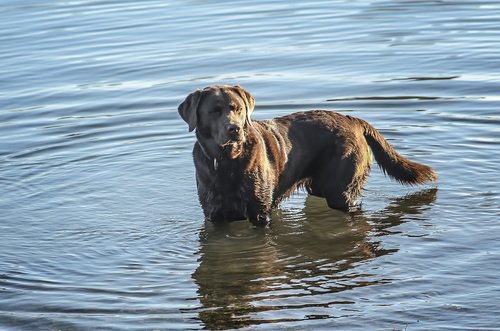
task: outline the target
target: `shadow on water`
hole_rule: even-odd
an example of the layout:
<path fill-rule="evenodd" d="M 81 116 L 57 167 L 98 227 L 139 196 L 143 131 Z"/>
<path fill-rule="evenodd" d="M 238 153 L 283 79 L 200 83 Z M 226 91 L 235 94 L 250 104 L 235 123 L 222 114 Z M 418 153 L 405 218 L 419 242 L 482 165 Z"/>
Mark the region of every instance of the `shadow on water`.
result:
<path fill-rule="evenodd" d="M 207 223 L 200 234 L 201 245 L 199 266 L 192 276 L 197 285 L 201 308 L 198 315 L 206 329 L 228 329 L 268 323 L 301 321 L 307 319 L 334 318 L 346 314 L 347 309 L 338 308 L 354 304 L 356 299 L 346 294 L 346 290 L 378 284 L 389 283 L 391 279 L 357 270 L 361 263 L 387 254 L 396 253 L 399 249 L 385 249 L 379 239 L 393 227 L 400 225 L 409 219 L 416 220 L 435 201 L 437 189 L 430 189 L 395 199 L 384 209 L 370 214 L 363 212 L 347 214 L 329 209 L 323 199 L 308 196 L 303 209 L 289 210 L 278 210 L 273 217 L 272 227 L 265 229 L 257 229 L 249 226 L 248 222 L 238 222 L 216 227 Z M 282 311 L 277 314 L 265 314 L 269 311 Z"/>

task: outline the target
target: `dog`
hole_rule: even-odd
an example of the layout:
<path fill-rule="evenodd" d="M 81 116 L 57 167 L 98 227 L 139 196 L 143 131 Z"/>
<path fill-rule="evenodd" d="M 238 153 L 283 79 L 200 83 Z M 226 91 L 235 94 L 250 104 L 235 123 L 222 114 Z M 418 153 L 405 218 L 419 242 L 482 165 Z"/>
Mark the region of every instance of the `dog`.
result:
<path fill-rule="evenodd" d="M 215 85 L 194 91 L 179 105 L 178 111 L 182 119 L 188 124 L 190 133 L 196 129 L 196 140 L 193 151 L 198 197 L 206 219 L 214 222 L 247 219 L 255 225 L 267 225 L 270 221 L 271 210 L 298 188 L 303 187 L 309 194 L 325 198 L 330 208 L 346 211 L 354 209 L 370 170 L 371 158 L 370 148 L 382 172 L 403 184 L 418 184 L 437 181 L 437 173 L 430 167 L 410 160 L 400 155 L 382 136 L 376 129 L 364 120 L 332 111 L 316 110 L 298 112 L 268 120 L 252 120 L 251 116 L 256 102 L 251 94 L 238 85 Z"/>

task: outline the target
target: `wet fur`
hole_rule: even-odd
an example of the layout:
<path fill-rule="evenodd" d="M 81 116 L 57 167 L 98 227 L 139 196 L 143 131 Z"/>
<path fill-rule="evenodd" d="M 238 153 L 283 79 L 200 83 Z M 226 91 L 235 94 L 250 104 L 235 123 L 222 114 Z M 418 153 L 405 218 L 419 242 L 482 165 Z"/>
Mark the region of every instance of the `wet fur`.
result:
<path fill-rule="evenodd" d="M 305 187 L 310 194 L 326 198 L 329 207 L 344 210 L 355 206 L 370 169 L 372 151 L 379 166 L 389 176 L 404 184 L 419 184 L 429 181 L 437 181 L 437 176 L 433 169 L 425 165 L 411 161 L 398 154 L 373 126 L 360 119 L 330 111 L 318 110 L 299 112 L 269 120 L 255 121 L 250 119 L 255 102 L 252 96 L 240 86 L 208 86 L 190 94 L 179 107 L 179 114 L 189 125 L 190 130 L 196 129 L 197 140 L 193 150 L 199 199 L 206 218 L 213 221 L 230 221 L 248 218 L 253 224 L 266 224 L 270 219 L 271 210 L 300 186 Z M 241 128 L 237 135 L 229 135 L 225 129 L 230 124 Z"/>

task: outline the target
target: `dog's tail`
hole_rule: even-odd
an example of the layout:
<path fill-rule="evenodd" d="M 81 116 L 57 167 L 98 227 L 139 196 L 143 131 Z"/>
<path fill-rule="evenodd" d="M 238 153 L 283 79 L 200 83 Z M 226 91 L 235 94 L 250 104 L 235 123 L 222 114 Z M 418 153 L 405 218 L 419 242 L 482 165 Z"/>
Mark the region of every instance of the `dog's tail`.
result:
<path fill-rule="evenodd" d="M 427 182 L 437 182 L 437 173 L 429 166 L 412 161 L 400 155 L 385 139 L 375 128 L 365 121 L 357 118 L 351 117 L 353 119 L 362 127 L 364 136 L 374 155 L 376 161 L 383 172 L 399 182 L 403 184 L 407 184 L 411 185 L 420 184 Z"/>

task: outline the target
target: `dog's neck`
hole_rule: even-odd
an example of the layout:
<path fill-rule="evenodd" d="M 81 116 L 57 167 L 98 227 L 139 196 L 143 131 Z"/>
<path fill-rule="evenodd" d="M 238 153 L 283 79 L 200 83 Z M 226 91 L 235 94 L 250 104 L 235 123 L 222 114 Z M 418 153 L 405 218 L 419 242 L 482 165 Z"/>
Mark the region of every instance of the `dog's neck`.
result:
<path fill-rule="evenodd" d="M 203 136 L 197 129 L 196 134 L 197 141 L 204 156 L 208 159 L 215 159 L 215 155 L 214 157 L 209 156 L 208 148 L 204 145 L 203 141 L 206 139 L 203 139 Z"/>
<path fill-rule="evenodd" d="M 203 155 L 212 165 L 213 169 L 217 171 L 219 167 L 220 157 L 220 156 L 215 153 L 211 153 L 212 149 L 207 146 L 206 146 L 204 142 L 207 141 L 207 137 L 204 135 L 198 130 L 196 132 L 197 141 L 200 147 L 201 151 Z M 215 154 L 213 155 L 210 154 Z"/>
<path fill-rule="evenodd" d="M 234 158 L 224 154 L 218 149 L 219 147 L 209 143 L 207 143 L 208 137 L 201 132 L 197 131 L 196 133 L 197 141 L 201 151 L 201 153 L 213 169 L 217 171 L 221 167 L 225 169 L 232 168 L 237 164 L 241 164 L 244 159 L 244 152 Z M 244 145 L 242 148 L 244 149 L 249 147 L 249 141 L 243 143 Z"/>

